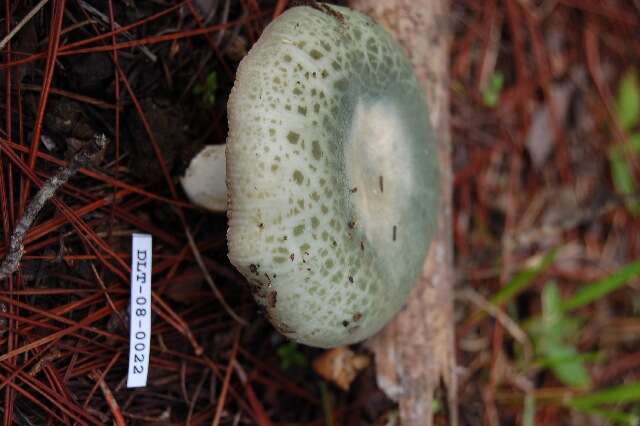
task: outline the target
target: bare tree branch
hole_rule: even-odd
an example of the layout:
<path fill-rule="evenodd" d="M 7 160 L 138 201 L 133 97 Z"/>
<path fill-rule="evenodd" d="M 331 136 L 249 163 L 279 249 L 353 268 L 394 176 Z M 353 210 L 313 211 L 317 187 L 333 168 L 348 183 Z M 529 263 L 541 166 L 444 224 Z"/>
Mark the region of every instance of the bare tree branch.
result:
<path fill-rule="evenodd" d="M 24 253 L 24 239 L 27 233 L 37 216 L 48 200 L 52 198 L 60 187 L 68 181 L 81 168 L 89 165 L 100 156 L 106 146 L 108 141 L 105 135 L 101 134 L 95 136 L 93 140 L 85 144 L 73 157 L 67 166 L 59 168 L 55 175 L 48 179 L 35 195 L 29 203 L 23 215 L 18 222 L 11 236 L 7 255 L 0 266 L 0 280 L 6 278 L 16 271 Z"/>

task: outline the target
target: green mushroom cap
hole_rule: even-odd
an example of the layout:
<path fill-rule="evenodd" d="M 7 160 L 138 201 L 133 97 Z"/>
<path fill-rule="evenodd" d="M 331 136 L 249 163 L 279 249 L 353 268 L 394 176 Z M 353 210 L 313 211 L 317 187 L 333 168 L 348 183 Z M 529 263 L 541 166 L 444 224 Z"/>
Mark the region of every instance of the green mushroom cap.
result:
<path fill-rule="evenodd" d="M 278 330 L 293 340 L 316 347 L 332 347 L 358 342 L 376 333 L 400 310 L 422 270 L 423 262 L 436 227 L 439 185 L 435 138 L 429 124 L 423 92 L 403 51 L 387 32 L 363 14 L 341 7 L 324 5 L 320 8 L 293 7 L 270 24 L 240 65 L 228 105 L 229 133 L 227 146 L 228 238 L 230 262 L 248 279 L 256 299 Z"/>

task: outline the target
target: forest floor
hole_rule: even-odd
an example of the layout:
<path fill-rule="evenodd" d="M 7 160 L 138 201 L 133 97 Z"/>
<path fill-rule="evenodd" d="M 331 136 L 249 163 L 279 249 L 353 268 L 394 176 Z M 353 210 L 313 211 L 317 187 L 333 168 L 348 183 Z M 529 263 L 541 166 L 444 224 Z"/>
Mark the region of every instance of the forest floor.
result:
<path fill-rule="evenodd" d="M 0 240 L 0 257 L 8 254 L 10 236 L 39 185 L 101 133 L 110 140 L 104 153 L 68 181 L 28 228 L 20 270 L 1 282 L 0 293 L 0 411 L 3 425 L 94 424 L 354 425 L 389 424 L 395 407 L 376 386 L 374 367 L 365 368 L 346 391 L 320 377 L 311 364 L 323 351 L 289 343 L 262 318 L 242 277 L 226 258 L 226 217 L 196 208 L 186 200 L 178 182 L 190 159 L 205 145 L 224 143 L 227 134 L 226 103 L 237 65 L 268 23 L 291 3 L 281 0 L 101 1 L 3 1 L 0 10 Z M 454 180 L 455 311 L 461 424 L 466 425 L 562 425 L 637 424 L 640 420 L 640 27 L 639 0 L 452 1 L 450 23 L 452 36 L 450 85 Z M 128 350 L 130 233 L 143 231 L 154 236 L 152 356 L 147 388 L 126 389 Z M 241 326 L 212 292 L 208 279 L 213 280 L 229 307 L 250 324 Z M 436 424 L 445 424 L 447 415 L 443 401 L 435 400 Z M 201 255 L 205 268 L 200 268 L 193 251 Z M 355 346 L 356 353 L 369 356 L 364 348 Z"/>

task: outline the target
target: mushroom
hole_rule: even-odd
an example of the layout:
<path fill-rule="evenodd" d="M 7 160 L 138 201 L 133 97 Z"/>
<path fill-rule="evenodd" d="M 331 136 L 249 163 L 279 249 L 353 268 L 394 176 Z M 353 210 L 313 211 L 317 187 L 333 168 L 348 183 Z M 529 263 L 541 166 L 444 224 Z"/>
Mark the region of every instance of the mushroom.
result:
<path fill-rule="evenodd" d="M 181 184 L 188 198 L 195 204 L 206 209 L 217 212 L 221 212 L 225 211 L 227 206 L 226 171 L 225 145 L 207 145 L 193 158 L 185 172 L 185 175 L 180 178 Z"/>
<path fill-rule="evenodd" d="M 430 126 L 422 90 L 402 49 L 384 29 L 365 16 L 342 6 L 323 5 L 293 7 L 271 23 L 240 64 L 228 104 L 229 130 L 226 152 L 229 227 L 227 236 L 230 262 L 248 279 L 255 297 L 277 329 L 291 339 L 314 347 L 334 347 L 358 342 L 376 333 L 400 310 L 418 278 L 436 226 L 439 186 L 435 136 Z"/>

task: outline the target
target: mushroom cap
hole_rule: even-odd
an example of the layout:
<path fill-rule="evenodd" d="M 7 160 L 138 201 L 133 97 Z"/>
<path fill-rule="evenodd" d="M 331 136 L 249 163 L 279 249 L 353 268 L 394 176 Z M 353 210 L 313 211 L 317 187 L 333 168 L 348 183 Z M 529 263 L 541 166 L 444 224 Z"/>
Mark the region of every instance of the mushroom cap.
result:
<path fill-rule="evenodd" d="M 436 226 L 439 185 L 435 138 L 430 126 L 423 92 L 401 47 L 383 29 L 366 16 L 343 7 L 322 5 L 320 9 L 304 6 L 291 8 L 270 24 L 240 64 L 228 104 L 227 181 L 229 196 L 229 261 L 248 279 L 255 297 L 277 329 L 291 339 L 311 346 L 332 347 L 358 342 L 376 333 L 399 311 L 418 278 Z"/>

